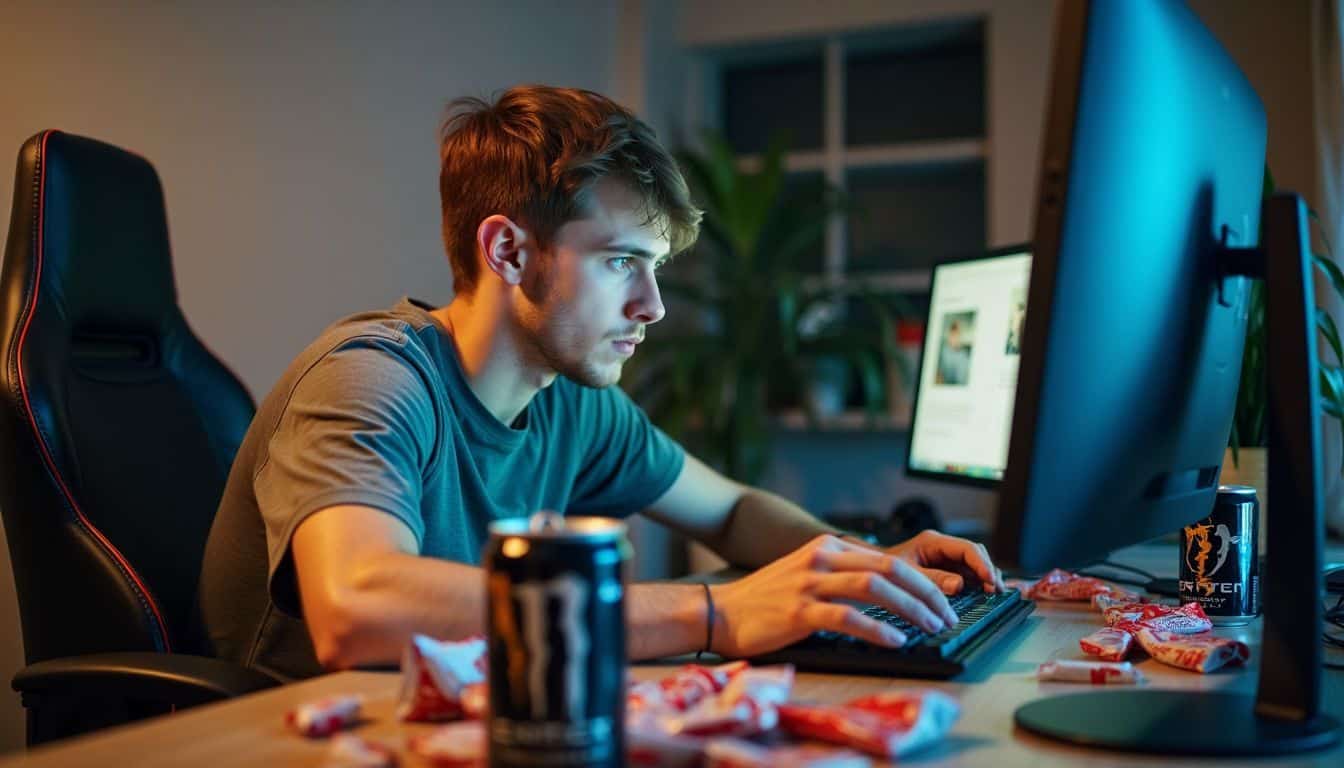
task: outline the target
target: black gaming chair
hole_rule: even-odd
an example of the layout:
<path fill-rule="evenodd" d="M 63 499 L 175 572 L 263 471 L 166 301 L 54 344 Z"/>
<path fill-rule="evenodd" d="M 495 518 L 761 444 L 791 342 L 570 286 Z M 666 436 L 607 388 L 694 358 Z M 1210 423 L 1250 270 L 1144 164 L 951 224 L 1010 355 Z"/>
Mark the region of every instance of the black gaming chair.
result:
<path fill-rule="evenodd" d="M 259 672 L 205 656 L 194 608 L 204 545 L 232 460 L 255 409 L 238 379 L 208 352 L 194 336 L 177 305 L 162 192 L 156 172 L 146 159 L 104 143 L 46 130 L 28 140 L 20 150 L 9 233 L 0 280 L 0 352 L 3 356 L 3 401 L 0 405 L 0 504 L 17 588 L 27 666 L 12 681 L 27 708 L 29 745 L 106 725 L 269 687 L 277 681 Z"/>

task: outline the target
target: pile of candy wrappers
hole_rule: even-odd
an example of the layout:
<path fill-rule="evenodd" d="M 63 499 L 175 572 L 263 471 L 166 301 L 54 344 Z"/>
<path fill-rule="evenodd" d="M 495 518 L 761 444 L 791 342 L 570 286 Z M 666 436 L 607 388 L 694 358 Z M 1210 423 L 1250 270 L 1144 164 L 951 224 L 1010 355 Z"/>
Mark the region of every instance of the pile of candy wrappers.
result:
<path fill-rule="evenodd" d="M 792 665 L 754 667 L 742 661 L 714 666 L 686 665 L 661 679 L 629 683 L 626 708 L 626 765 L 665 768 L 847 768 L 872 765 L 872 758 L 891 759 L 904 756 L 942 740 L 960 713 L 955 699 L 935 690 L 899 690 L 857 698 L 840 705 L 790 703 L 794 674 Z M 442 642 L 416 635 L 404 655 L 397 716 L 404 721 L 452 721 L 406 740 L 408 750 L 435 766 L 462 768 L 485 765 L 488 694 L 485 684 L 485 640 Z M 365 768 L 383 768 L 397 764 L 397 752 L 381 743 L 340 731 L 360 721 L 361 699 L 355 695 L 318 700 L 288 713 L 288 726 L 307 737 L 331 737 L 326 765 Z M 788 737 L 813 742 L 800 745 Z"/>
<path fill-rule="evenodd" d="M 1249 649 L 1243 642 L 1211 635 L 1212 624 L 1198 604 L 1193 602 L 1178 606 L 1168 606 L 1144 601 L 1136 594 L 1125 591 L 1096 578 L 1086 577 L 1055 569 L 1034 583 L 1024 586 L 1024 597 L 1039 601 L 1088 601 L 1101 615 L 1107 626 L 1079 640 L 1082 651 L 1098 662 L 1059 660 L 1040 665 L 1038 679 L 1099 683 L 1133 683 L 1142 680 L 1140 673 L 1125 659 L 1135 644 L 1157 661 L 1194 672 L 1207 673 L 1229 664 L 1244 664 L 1249 658 Z"/>

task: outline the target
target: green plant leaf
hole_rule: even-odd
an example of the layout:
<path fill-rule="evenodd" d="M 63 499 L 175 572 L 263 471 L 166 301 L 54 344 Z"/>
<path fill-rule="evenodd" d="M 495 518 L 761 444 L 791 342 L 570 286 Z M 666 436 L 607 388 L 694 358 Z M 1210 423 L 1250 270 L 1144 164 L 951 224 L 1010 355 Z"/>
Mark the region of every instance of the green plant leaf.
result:
<path fill-rule="evenodd" d="M 778 309 L 779 341 L 783 353 L 786 358 L 792 358 L 797 352 L 798 295 L 799 287 L 797 278 L 792 275 L 786 275 L 780 280 L 776 305 Z"/>
<path fill-rule="evenodd" d="M 871 417 L 884 400 L 885 383 L 881 368 L 873 356 L 865 350 L 860 349 L 855 351 L 851 359 L 859 374 L 865 409 Z"/>
<path fill-rule="evenodd" d="M 1318 307 L 1316 310 L 1317 326 L 1325 337 L 1338 363 L 1344 363 L 1344 355 L 1341 351 L 1340 337 L 1333 319 L 1327 311 Z"/>
<path fill-rule="evenodd" d="M 704 141 L 707 149 L 706 166 L 713 177 L 716 185 L 720 192 L 718 211 L 725 219 L 734 219 L 737 214 L 740 177 L 735 154 L 725 139 L 717 133 L 710 132 L 705 134 Z"/>
<path fill-rule="evenodd" d="M 688 182 L 700 204 L 710 211 L 721 211 L 725 204 L 725 200 L 731 193 L 731 169 L 723 169 L 715 166 L 710 157 L 687 152 L 677 154 L 679 165 L 686 174 Z"/>
<path fill-rule="evenodd" d="M 1344 299 L 1344 274 L 1336 263 L 1326 255 L 1322 254 L 1313 254 L 1313 264 L 1325 274 L 1328 278 L 1337 295 Z"/>
<path fill-rule="evenodd" d="M 743 240 L 740 244 L 744 255 L 751 260 L 753 268 L 765 270 L 774 266 L 769 260 L 769 255 L 761 252 L 760 246 L 767 223 L 781 201 L 786 143 L 783 135 L 777 134 L 772 137 L 762 159 L 762 167 L 758 172 L 745 177 L 744 187 L 751 193 L 743 196 L 742 227 Z"/>
<path fill-rule="evenodd" d="M 1323 246 L 1328 254 L 1333 252 L 1326 228 L 1317 211 L 1313 207 L 1307 206 L 1307 214 L 1310 220 L 1316 222 L 1321 240 Z"/>

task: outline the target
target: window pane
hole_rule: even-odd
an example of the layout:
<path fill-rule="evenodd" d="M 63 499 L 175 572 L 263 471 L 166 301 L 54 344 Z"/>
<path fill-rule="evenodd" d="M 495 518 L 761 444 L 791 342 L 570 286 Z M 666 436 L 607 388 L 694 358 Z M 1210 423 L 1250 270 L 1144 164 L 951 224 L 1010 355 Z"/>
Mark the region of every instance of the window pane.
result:
<path fill-rule="evenodd" d="M 805 58 L 767 63 L 725 66 L 722 76 L 722 114 L 728 141 L 739 153 L 763 152 L 772 136 L 781 132 L 788 135 L 790 150 L 813 150 L 821 148 L 823 143 L 823 62 L 820 53 Z"/>
<path fill-rule="evenodd" d="M 848 192 L 854 209 L 850 216 L 848 271 L 876 271 L 929 266 L 946 257 L 975 253 L 986 247 L 984 162 L 973 162 L 851 171 L 848 178 Z"/>
<path fill-rule="evenodd" d="M 766 236 L 794 233 L 804 228 L 816 235 L 803 250 L 793 254 L 790 263 L 794 270 L 806 274 L 821 273 L 825 272 L 825 226 L 821 217 L 825 202 L 825 178 L 821 172 L 799 172 L 786 175 L 778 216 L 784 220 L 771 227 Z M 813 228 L 814 223 L 821 231 Z"/>
<path fill-rule="evenodd" d="M 984 53 L 981 28 L 976 26 L 972 40 L 961 37 L 934 46 L 911 50 L 856 53 L 847 57 L 845 79 L 847 113 L 845 117 L 846 146 L 984 136 L 985 127 Z"/>

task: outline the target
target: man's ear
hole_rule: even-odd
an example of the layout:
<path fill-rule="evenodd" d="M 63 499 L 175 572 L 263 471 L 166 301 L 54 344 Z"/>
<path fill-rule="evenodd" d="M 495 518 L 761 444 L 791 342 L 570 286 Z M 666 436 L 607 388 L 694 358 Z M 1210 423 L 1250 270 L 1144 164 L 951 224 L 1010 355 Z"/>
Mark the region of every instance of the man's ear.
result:
<path fill-rule="evenodd" d="M 509 285 L 519 285 L 522 281 L 527 261 L 534 249 L 528 231 L 506 216 L 495 214 L 482 220 L 477 230 L 477 245 L 483 255 L 486 266 Z"/>

